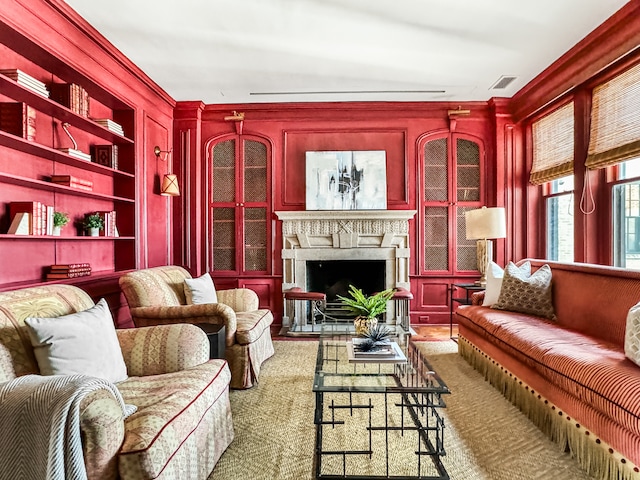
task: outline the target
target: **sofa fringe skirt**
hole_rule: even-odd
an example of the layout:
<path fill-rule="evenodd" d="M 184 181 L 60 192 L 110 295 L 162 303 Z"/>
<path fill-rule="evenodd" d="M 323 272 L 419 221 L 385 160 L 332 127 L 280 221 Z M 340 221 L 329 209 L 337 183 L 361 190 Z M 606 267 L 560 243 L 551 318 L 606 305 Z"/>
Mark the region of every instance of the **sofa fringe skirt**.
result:
<path fill-rule="evenodd" d="M 458 336 L 459 354 L 475 369 L 483 375 L 486 380 L 520 410 L 546 435 L 560 447 L 561 451 L 568 451 L 578 462 L 586 472 L 600 480 L 640 480 L 640 473 L 634 470 L 635 466 L 594 435 L 585 435 L 584 429 L 576 428 L 578 423 L 575 419 L 567 420 L 566 416 L 560 414 L 556 406 L 532 389 L 526 384 L 462 336 Z"/>

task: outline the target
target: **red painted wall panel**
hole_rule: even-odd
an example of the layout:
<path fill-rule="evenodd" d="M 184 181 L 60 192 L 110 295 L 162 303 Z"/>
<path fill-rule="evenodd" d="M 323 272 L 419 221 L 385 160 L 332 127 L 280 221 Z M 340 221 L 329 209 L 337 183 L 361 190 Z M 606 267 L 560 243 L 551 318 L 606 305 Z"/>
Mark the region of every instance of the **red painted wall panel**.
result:
<path fill-rule="evenodd" d="M 353 128 L 349 130 L 327 131 L 303 131 L 289 130 L 285 131 L 284 150 L 285 161 L 283 165 L 283 192 L 282 205 L 291 210 L 304 209 L 305 203 L 305 160 L 307 151 L 376 150 L 386 150 L 387 170 L 387 200 L 388 206 L 399 205 L 407 207 L 408 202 L 406 144 L 406 134 L 404 130 L 392 131 L 383 130 L 377 131 L 368 130 L 362 131 Z"/>

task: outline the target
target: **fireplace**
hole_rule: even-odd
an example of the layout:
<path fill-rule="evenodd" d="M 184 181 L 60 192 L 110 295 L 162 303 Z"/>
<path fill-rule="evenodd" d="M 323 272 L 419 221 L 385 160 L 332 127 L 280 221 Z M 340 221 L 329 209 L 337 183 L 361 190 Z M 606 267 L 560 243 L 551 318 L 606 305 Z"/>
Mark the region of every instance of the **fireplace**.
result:
<path fill-rule="evenodd" d="M 338 300 L 337 295 L 348 296 L 349 285 L 353 285 L 369 295 L 385 289 L 385 262 L 381 260 L 352 260 L 330 261 L 307 261 L 307 291 L 325 293 L 327 302 L 334 302 Z"/>
<path fill-rule="evenodd" d="M 404 288 L 410 291 L 409 267 L 410 263 L 409 221 L 415 214 L 416 210 L 366 210 L 350 211 L 288 211 L 274 212 L 282 222 L 282 231 L 283 291 L 296 287 L 309 291 L 321 291 L 319 286 L 310 283 L 309 275 L 318 263 L 337 262 L 343 265 L 336 268 L 351 272 L 355 264 L 346 262 L 375 262 L 379 269 L 375 276 L 382 279 L 382 283 L 377 285 L 371 293 L 389 288 Z M 392 323 L 396 321 L 393 302 L 390 302 L 386 320 Z M 291 325 L 293 312 L 288 312 L 286 305 L 283 320 L 283 325 Z"/>

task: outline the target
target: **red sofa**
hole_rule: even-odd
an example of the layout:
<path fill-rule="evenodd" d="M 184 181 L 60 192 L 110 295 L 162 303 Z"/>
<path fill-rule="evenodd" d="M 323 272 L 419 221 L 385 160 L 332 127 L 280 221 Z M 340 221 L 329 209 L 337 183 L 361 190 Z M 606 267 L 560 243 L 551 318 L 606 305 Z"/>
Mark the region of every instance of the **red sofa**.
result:
<path fill-rule="evenodd" d="M 546 262 L 551 266 L 553 299 L 557 319 L 553 321 L 525 314 L 493 309 L 476 304 L 456 309 L 456 318 L 459 325 L 459 353 L 535 423 L 544 432 L 571 452 L 585 469 L 598 479 L 640 478 L 640 367 L 625 357 L 624 342 L 627 312 L 630 308 L 640 301 L 640 272 L 617 268 L 583 264 L 568 264 L 529 259 L 533 272 Z M 479 295 L 473 303 L 482 303 Z"/>

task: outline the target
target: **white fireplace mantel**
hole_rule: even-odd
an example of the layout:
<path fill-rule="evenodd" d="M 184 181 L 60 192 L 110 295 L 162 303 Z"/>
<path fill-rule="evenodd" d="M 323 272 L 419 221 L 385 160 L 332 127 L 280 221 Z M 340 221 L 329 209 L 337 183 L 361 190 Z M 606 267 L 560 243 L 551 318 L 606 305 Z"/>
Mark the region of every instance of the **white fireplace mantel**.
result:
<path fill-rule="evenodd" d="M 296 286 L 306 290 L 307 282 L 306 262 L 320 260 L 382 260 L 386 261 L 385 280 L 385 288 L 401 287 L 410 290 L 409 275 L 410 245 L 409 240 L 409 221 L 416 214 L 416 210 L 350 210 L 348 211 L 280 211 L 275 213 L 282 222 L 283 247 L 282 251 L 283 269 L 283 291 Z"/>

